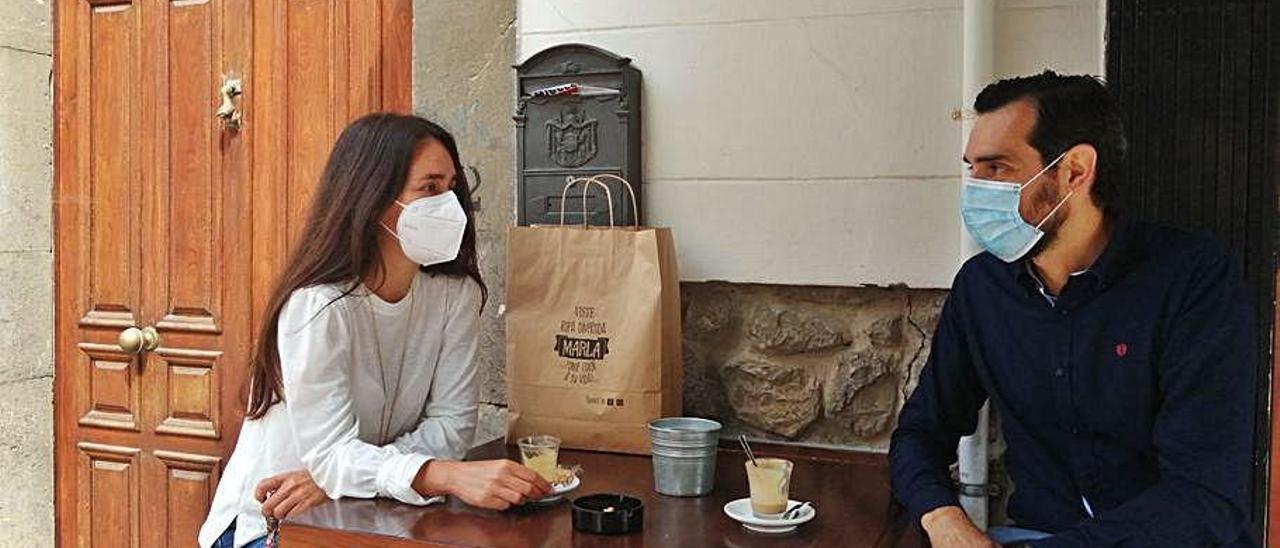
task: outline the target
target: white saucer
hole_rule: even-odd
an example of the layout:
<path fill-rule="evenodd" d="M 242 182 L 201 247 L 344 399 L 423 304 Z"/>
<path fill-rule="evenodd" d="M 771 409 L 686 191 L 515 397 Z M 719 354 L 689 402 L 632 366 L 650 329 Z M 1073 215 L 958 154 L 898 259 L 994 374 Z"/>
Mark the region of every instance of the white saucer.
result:
<path fill-rule="evenodd" d="M 567 494 L 575 490 L 579 487 L 581 482 L 579 478 L 575 476 L 567 485 L 553 485 L 553 492 L 545 497 L 530 502 L 534 504 L 546 504 L 560 501 Z"/>
<path fill-rule="evenodd" d="M 755 517 L 751 509 L 749 497 L 728 502 L 724 507 L 725 514 L 742 524 L 744 528 L 754 532 L 769 534 L 783 534 L 792 532 L 800 525 L 813 519 L 816 515 L 816 508 L 810 506 L 801 511 L 797 517 L 788 520 L 776 519 L 764 519 Z M 788 509 L 798 506 L 801 502 L 793 500 L 788 500 Z"/>

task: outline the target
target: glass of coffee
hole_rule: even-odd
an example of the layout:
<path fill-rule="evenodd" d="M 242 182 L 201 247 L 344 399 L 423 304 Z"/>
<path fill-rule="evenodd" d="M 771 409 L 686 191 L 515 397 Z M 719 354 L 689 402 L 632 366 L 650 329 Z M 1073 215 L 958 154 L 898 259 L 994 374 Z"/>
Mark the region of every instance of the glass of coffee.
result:
<path fill-rule="evenodd" d="M 522 459 L 522 464 L 536 472 L 548 482 L 553 482 L 557 479 L 558 456 L 561 440 L 555 437 L 547 435 L 538 435 L 518 439 L 518 445 Z"/>
<path fill-rule="evenodd" d="M 786 511 L 789 501 L 789 484 L 793 466 L 792 461 L 776 458 L 757 458 L 754 465 L 750 459 L 745 462 L 750 494 L 750 502 L 754 516 L 761 519 L 778 519 Z"/>

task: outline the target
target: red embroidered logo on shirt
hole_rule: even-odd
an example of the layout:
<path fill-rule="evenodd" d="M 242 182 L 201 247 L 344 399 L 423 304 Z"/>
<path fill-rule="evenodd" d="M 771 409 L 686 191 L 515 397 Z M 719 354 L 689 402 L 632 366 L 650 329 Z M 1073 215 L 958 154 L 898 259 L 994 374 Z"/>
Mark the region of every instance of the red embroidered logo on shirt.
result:
<path fill-rule="evenodd" d="M 1117 357 L 1122 357 L 1126 356 L 1128 352 L 1128 345 L 1124 343 L 1120 343 L 1115 346 L 1115 353 Z"/>

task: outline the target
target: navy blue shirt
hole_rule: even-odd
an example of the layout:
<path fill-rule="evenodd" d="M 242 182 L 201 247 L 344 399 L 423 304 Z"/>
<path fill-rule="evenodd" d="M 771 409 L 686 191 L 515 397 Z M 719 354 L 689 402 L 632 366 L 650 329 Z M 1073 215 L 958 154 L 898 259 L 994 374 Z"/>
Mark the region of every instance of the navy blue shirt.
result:
<path fill-rule="evenodd" d="M 975 432 L 978 410 L 988 399 L 999 415 L 1007 447 L 1003 460 L 1015 487 L 1008 511 L 1018 526 L 1056 534 L 1034 546 L 1254 546 L 1247 531 L 1255 394 L 1255 331 L 1245 286 L 1236 262 L 1222 245 L 1208 237 L 1120 217 L 1114 221 L 1108 246 L 1090 269 L 1072 276 L 1058 296 L 1046 300 L 1026 262 L 1005 263 L 986 252 L 971 259 L 960 269 L 941 315 L 930 355 L 917 387 L 902 410 L 890 449 L 894 495 L 917 517 L 939 507 L 959 504 L 947 466 L 955 461 L 958 438 Z"/>

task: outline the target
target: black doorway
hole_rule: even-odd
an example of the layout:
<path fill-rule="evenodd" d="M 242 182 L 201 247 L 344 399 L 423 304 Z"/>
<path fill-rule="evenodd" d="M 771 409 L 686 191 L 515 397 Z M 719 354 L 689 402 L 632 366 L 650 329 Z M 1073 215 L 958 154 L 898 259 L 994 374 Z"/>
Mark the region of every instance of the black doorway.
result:
<path fill-rule="evenodd" d="M 1267 520 L 1269 419 L 1277 239 L 1277 130 L 1280 125 L 1280 4 L 1271 0 L 1108 0 L 1107 9 L 1106 77 L 1117 94 L 1130 140 L 1129 175 L 1122 197 L 1125 208 L 1153 221 L 1215 233 L 1237 253 L 1253 291 L 1260 331 L 1258 421 L 1254 457 L 1253 522 L 1260 539 Z"/>

